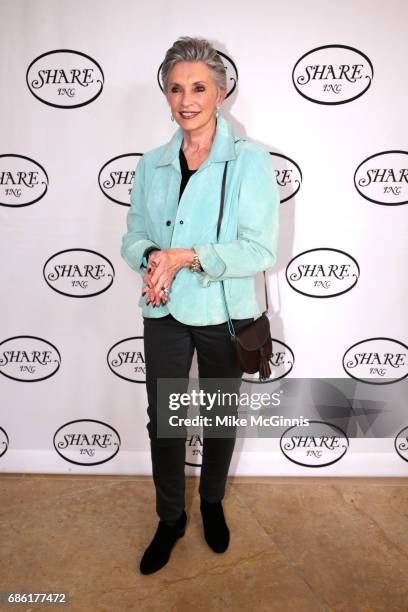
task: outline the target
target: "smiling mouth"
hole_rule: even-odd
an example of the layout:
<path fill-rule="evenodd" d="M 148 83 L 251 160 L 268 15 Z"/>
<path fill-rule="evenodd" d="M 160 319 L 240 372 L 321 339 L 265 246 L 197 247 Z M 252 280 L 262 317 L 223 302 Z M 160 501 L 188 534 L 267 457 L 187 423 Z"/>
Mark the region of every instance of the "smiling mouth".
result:
<path fill-rule="evenodd" d="M 185 112 L 181 111 L 180 114 L 184 119 L 189 119 L 193 118 L 199 114 L 199 111 L 195 112 Z"/>

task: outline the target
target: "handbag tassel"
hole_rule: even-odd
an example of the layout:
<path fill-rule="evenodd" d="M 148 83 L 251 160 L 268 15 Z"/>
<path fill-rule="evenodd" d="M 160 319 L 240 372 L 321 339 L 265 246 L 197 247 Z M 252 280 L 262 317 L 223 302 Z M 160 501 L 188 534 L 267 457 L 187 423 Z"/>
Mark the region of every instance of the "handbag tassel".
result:
<path fill-rule="evenodd" d="M 260 350 L 260 355 L 259 376 L 260 380 L 266 380 L 270 377 L 271 371 L 269 363 L 269 361 L 265 355 L 262 347 Z"/>

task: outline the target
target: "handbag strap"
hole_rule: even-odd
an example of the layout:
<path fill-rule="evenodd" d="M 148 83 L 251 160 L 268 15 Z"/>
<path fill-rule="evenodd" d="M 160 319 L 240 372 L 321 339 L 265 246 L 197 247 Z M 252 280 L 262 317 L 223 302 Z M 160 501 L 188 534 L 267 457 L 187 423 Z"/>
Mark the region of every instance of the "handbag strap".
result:
<path fill-rule="evenodd" d="M 217 242 L 218 240 L 221 224 L 223 213 L 225 194 L 225 189 L 227 170 L 227 166 L 228 162 L 226 160 L 223 174 L 221 192 L 220 204 L 219 213 L 217 224 Z M 228 320 L 228 325 L 231 336 L 235 336 L 235 331 L 229 312 L 225 294 L 224 281 L 221 281 L 225 306 L 227 312 Z M 263 271 L 265 296 L 266 310 L 263 312 L 267 312 L 269 307 L 268 304 L 268 296 L 267 291 L 266 276 L 265 271 Z"/>

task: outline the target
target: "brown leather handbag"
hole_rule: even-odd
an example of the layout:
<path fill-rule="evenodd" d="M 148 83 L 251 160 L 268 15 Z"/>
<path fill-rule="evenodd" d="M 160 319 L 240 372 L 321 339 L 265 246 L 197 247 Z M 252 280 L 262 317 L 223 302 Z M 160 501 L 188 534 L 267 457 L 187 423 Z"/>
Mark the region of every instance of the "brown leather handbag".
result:
<path fill-rule="evenodd" d="M 259 372 L 259 380 L 266 380 L 270 377 L 271 371 L 269 361 L 272 356 L 272 343 L 269 320 L 267 316 L 268 306 L 268 301 L 265 272 L 263 271 L 264 279 L 266 310 L 254 321 L 236 333 L 229 313 L 225 293 L 224 283 L 221 280 L 225 305 L 228 317 L 228 326 L 240 369 L 244 372 L 252 374 Z M 225 187 L 228 161 L 225 164 L 222 182 L 220 207 L 217 228 L 217 241 L 219 236 L 224 204 Z"/>

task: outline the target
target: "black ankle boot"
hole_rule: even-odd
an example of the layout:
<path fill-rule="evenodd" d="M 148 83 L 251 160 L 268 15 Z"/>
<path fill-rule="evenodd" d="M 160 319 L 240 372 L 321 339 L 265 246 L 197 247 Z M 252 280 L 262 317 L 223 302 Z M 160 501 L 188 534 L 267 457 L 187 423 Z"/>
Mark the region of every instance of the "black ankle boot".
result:
<path fill-rule="evenodd" d="M 187 516 L 184 510 L 178 522 L 173 528 L 160 519 L 154 538 L 144 553 L 140 563 L 140 570 L 142 574 L 151 574 L 162 568 L 168 561 L 170 557 L 172 549 L 176 543 L 177 539 L 183 537 L 186 529 Z"/>
<path fill-rule="evenodd" d="M 230 537 L 230 533 L 225 520 L 223 509 L 221 501 L 212 503 L 207 501 L 200 496 L 200 510 L 202 515 L 205 539 L 212 550 L 218 553 L 223 553 L 228 548 Z"/>

